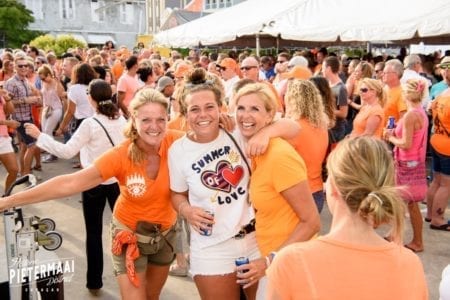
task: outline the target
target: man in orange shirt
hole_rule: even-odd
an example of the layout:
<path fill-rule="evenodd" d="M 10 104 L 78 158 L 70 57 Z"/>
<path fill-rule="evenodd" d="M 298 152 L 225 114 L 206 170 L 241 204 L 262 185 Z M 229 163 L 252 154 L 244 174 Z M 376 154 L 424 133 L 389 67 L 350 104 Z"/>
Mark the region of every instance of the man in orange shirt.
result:
<path fill-rule="evenodd" d="M 407 107 L 402 95 L 402 90 L 400 80 L 403 74 L 403 64 L 397 59 L 393 59 L 386 62 L 383 72 L 382 80 L 385 85 L 385 89 L 387 97 L 386 102 L 384 106 L 385 117 L 387 118 L 391 116 L 395 118 L 396 124 L 406 111 Z"/>

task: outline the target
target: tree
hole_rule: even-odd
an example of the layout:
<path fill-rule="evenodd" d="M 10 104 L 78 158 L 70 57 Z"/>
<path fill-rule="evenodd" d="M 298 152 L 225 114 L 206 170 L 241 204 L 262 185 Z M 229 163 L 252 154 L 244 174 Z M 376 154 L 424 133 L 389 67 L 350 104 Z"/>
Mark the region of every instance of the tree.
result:
<path fill-rule="evenodd" d="M 19 47 L 24 43 L 30 40 L 41 33 L 28 30 L 28 27 L 30 23 L 34 22 L 34 18 L 32 15 L 32 11 L 28 10 L 23 4 L 15 0 L 0 0 L 0 42 L 3 35 L 7 44 L 2 46 L 15 48 Z"/>
<path fill-rule="evenodd" d="M 54 51 L 57 56 L 60 56 L 70 48 L 83 47 L 81 48 L 87 47 L 85 43 L 76 39 L 71 35 L 60 35 L 56 38 L 51 35 L 43 35 L 36 38 L 30 42 L 30 45 L 46 51 L 50 50 Z"/>

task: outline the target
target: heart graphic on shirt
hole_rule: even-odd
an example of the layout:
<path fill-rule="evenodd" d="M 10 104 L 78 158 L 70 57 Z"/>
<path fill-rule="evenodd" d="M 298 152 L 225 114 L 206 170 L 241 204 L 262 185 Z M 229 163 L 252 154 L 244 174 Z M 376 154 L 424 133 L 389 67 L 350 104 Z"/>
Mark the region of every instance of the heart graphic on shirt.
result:
<path fill-rule="evenodd" d="M 244 174 L 244 170 L 243 170 L 242 166 L 236 166 L 236 168 L 224 168 L 222 172 L 223 178 L 234 187 L 236 187 L 242 178 Z"/>
<path fill-rule="evenodd" d="M 225 192 L 230 192 L 232 186 L 236 186 L 240 181 L 244 175 L 243 168 L 240 166 L 233 168 L 231 164 L 227 161 L 220 161 L 216 166 L 216 171 L 205 171 L 201 176 L 202 183 L 209 188 Z"/>

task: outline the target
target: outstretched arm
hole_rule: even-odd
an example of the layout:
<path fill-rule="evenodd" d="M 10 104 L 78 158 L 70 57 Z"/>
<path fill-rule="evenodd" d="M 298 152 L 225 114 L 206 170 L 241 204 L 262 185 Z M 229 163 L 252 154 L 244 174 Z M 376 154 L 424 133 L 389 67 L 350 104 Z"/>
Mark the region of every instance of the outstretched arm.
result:
<path fill-rule="evenodd" d="M 71 174 L 61 175 L 53 178 L 28 190 L 6 197 L 0 199 L 0 210 L 4 210 L 12 207 L 41 202 L 53 199 L 58 199 L 84 191 L 94 187 L 98 185 L 104 181 L 98 169 L 94 166 L 91 166 L 87 168 Z"/>

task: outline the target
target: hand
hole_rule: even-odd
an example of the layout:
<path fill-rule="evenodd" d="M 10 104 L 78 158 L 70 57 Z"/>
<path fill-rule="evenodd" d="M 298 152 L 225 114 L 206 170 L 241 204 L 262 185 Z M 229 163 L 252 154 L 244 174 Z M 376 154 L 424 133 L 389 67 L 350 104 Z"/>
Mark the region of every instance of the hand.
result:
<path fill-rule="evenodd" d="M 246 148 L 246 154 L 248 157 L 252 157 L 260 155 L 265 153 L 269 144 L 270 140 L 269 134 L 265 134 L 265 132 L 260 130 L 254 135 L 249 139 Z"/>
<path fill-rule="evenodd" d="M 33 138 L 37 139 L 41 133 L 37 126 L 31 123 L 27 123 L 24 125 L 26 134 L 33 137 Z"/>
<path fill-rule="evenodd" d="M 194 230 L 201 234 L 203 234 L 203 233 L 202 229 L 207 230 L 208 229 L 208 225 L 211 226 L 214 224 L 214 217 L 209 214 L 203 209 L 202 208 L 188 205 L 186 207 L 181 209 L 180 213 L 185 217 L 188 223 L 192 226 Z"/>
<path fill-rule="evenodd" d="M 255 260 L 253 260 L 248 264 L 241 265 L 236 268 L 237 273 L 236 275 L 238 279 L 237 282 L 239 284 L 243 284 L 244 289 L 249 287 L 258 282 L 261 278 L 265 276 L 265 272 L 267 268 L 266 261 L 266 257 L 262 257 Z"/>
<path fill-rule="evenodd" d="M 386 141 L 389 141 L 389 138 L 393 136 L 394 136 L 394 129 L 387 129 L 386 127 L 383 131 L 383 136 Z"/>
<path fill-rule="evenodd" d="M 62 136 L 65 131 L 60 127 L 55 131 L 55 136 Z"/>
<path fill-rule="evenodd" d="M 4 120 L 4 125 L 5 125 L 10 128 L 15 129 L 19 127 L 20 126 L 20 122 L 19 122 L 15 120 Z"/>
<path fill-rule="evenodd" d="M 235 122 L 234 117 L 225 113 L 220 113 L 219 118 L 219 123 L 221 126 L 223 128 L 229 132 L 233 131 L 235 127 Z"/>

